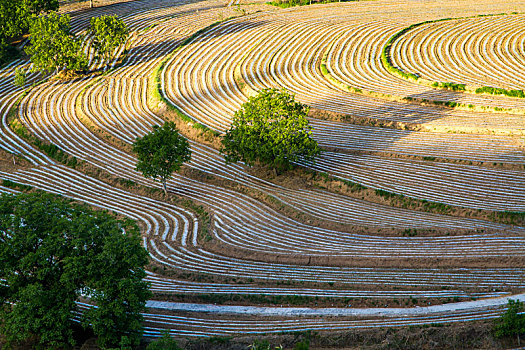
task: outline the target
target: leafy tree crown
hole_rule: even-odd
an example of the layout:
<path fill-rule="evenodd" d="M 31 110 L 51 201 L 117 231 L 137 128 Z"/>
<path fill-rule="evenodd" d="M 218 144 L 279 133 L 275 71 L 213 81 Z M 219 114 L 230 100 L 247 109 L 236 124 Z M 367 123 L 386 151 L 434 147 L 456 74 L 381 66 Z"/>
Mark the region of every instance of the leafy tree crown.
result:
<path fill-rule="evenodd" d="M 128 35 L 128 29 L 125 23 L 116 16 L 102 16 L 91 18 L 90 23 L 89 34 L 93 36 L 93 46 L 98 55 L 103 58 L 104 61 L 108 62 L 111 58 L 114 51 L 126 42 Z"/>
<path fill-rule="evenodd" d="M 508 307 L 507 311 L 503 314 L 501 318 L 497 320 L 494 328 L 494 332 L 495 336 L 499 338 L 503 337 L 512 336 L 518 336 L 525 334 L 525 321 L 524 306 L 523 302 L 518 300 L 514 300 L 510 299 L 508 302 Z"/>
<path fill-rule="evenodd" d="M 84 326 L 92 328 L 102 346 L 117 346 L 123 336 L 135 344 L 140 341 L 142 329 L 142 312 L 150 293 L 148 284 L 143 279 L 145 275 L 144 267 L 148 260 L 148 253 L 141 245 L 138 228 L 133 221 L 119 219 L 105 211 L 96 211 L 86 206 L 43 192 L 16 195 L 6 194 L 0 196 L 0 302 L 0 331 L 11 344 L 36 336 L 37 348 L 59 348 L 73 344 L 72 318 L 76 309 L 76 301 L 82 293 L 98 305 L 83 313 L 81 321 Z"/>
<path fill-rule="evenodd" d="M 35 17 L 30 28 L 30 45 L 25 49 L 26 53 L 30 56 L 36 70 L 47 72 L 62 70 L 84 70 L 87 66 L 87 59 L 82 51 L 82 44 L 80 39 L 75 37 L 71 31 L 70 18 L 68 15 L 60 15 L 53 12 L 47 16 Z"/>
<path fill-rule="evenodd" d="M 133 150 L 137 155 L 138 161 L 136 166 L 136 170 L 140 171 L 144 176 L 155 180 L 159 179 L 163 184 L 168 179 L 172 177 L 172 174 L 180 169 L 183 163 L 191 160 L 191 152 L 188 141 L 179 133 L 173 122 L 166 122 L 162 127 L 154 126 L 153 131 L 136 140 L 133 146 Z"/>
<path fill-rule="evenodd" d="M 226 162 L 233 162 L 242 161 L 249 165 L 259 162 L 280 170 L 290 169 L 295 161 L 302 160 L 312 160 L 321 153 L 317 143 L 311 136 L 311 127 L 307 119 L 309 108 L 305 105 L 295 101 L 294 96 L 285 90 L 266 89 L 259 92 L 258 96 L 252 97 L 235 113 L 231 127 L 223 138 L 221 151 L 224 155 Z"/>

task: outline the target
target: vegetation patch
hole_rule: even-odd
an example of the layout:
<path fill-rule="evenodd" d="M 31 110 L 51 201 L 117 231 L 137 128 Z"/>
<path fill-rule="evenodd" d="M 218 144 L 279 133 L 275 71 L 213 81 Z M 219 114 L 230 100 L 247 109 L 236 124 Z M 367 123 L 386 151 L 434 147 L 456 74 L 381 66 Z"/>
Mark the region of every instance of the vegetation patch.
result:
<path fill-rule="evenodd" d="M 433 84 L 432 82 L 432 87 L 445 89 L 455 91 L 466 91 L 466 86 L 465 84 L 461 84 L 448 82 L 434 82 Z"/>
<path fill-rule="evenodd" d="M 478 88 L 475 91 L 476 94 L 483 94 L 498 95 L 502 95 L 510 97 L 521 98 L 525 98 L 525 94 L 523 90 L 507 90 L 502 88 L 498 88 L 485 86 L 484 87 Z"/>
<path fill-rule="evenodd" d="M 341 2 L 341 0 L 313 0 L 315 1 L 309 0 L 274 0 L 276 1 L 267 2 L 267 4 L 275 6 L 282 8 L 288 8 L 298 6 L 303 6 L 315 4 L 324 4 L 337 2 Z M 360 0 L 343 0 L 343 2 L 349 2 L 358 1 Z"/>
<path fill-rule="evenodd" d="M 394 65 L 390 54 L 393 43 L 408 32 L 415 28 L 428 24 L 446 21 L 472 18 L 483 17 L 491 17 L 495 16 L 510 15 L 505 13 L 500 13 L 496 14 L 478 15 L 464 17 L 450 18 L 445 18 L 421 22 L 413 24 L 401 30 L 393 35 L 387 42 L 383 48 L 381 54 L 381 61 L 385 69 L 392 73 L 405 79 L 415 81 L 421 84 L 433 87 L 454 91 L 473 92 L 477 94 L 506 95 L 510 97 L 525 98 L 525 94 L 523 90 L 508 90 L 501 88 L 488 87 L 486 86 L 475 89 L 466 85 L 467 84 L 448 82 L 430 82 L 416 74 L 410 72 L 406 72 Z M 463 105 L 455 102 L 441 101 L 433 101 L 434 104 L 441 105 L 453 108 L 463 106 Z M 516 11 L 509 14 L 511 15 L 518 14 Z M 470 104 L 468 107 L 473 108 Z"/>
<path fill-rule="evenodd" d="M 3 179 L 2 182 L 2 186 L 17 190 L 24 191 L 24 192 L 29 191 L 33 189 L 33 187 L 28 185 L 18 183 L 7 179 Z"/>
<path fill-rule="evenodd" d="M 43 141 L 30 134 L 26 127 L 17 119 L 14 119 L 10 121 L 9 125 L 16 134 L 29 142 L 37 148 L 42 151 L 51 158 L 55 160 L 60 163 L 64 164 L 70 167 L 75 168 L 80 162 L 76 157 L 68 154 L 61 149 L 57 146 L 51 143 Z"/>

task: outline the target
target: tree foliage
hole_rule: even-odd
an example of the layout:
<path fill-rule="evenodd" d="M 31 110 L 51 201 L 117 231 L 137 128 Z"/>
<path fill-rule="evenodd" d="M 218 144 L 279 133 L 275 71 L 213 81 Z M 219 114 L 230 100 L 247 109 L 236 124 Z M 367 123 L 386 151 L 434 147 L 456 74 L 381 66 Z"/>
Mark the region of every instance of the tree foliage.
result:
<path fill-rule="evenodd" d="M 128 29 L 124 22 L 116 16 L 102 16 L 98 17 L 93 17 L 90 21 L 89 34 L 93 36 L 93 46 L 97 54 L 107 63 L 111 60 L 113 52 L 120 46 L 124 44 L 128 37 Z"/>
<path fill-rule="evenodd" d="M 279 91 L 275 89 L 266 89 L 259 92 L 257 96 L 249 98 L 249 101 L 243 104 L 241 109 L 235 113 L 232 124 L 222 141 L 223 146 L 221 151 L 225 156 L 226 162 L 233 162 L 242 161 L 249 165 L 259 162 L 280 170 L 285 170 L 291 168 L 294 162 L 301 159 L 312 160 L 321 153 L 317 143 L 311 136 L 311 128 L 307 119 L 309 108 L 305 105 L 295 101 L 294 96 L 283 90 Z"/>
<path fill-rule="evenodd" d="M 15 50 L 8 45 L 8 39 L 15 36 L 28 32 L 32 17 L 39 14 L 57 10 L 59 7 L 59 0 L 0 0 L 0 63 L 1 63 L 8 59 L 8 56 L 14 56 L 16 50 Z"/>
<path fill-rule="evenodd" d="M 6 38 L 22 34 L 28 31 L 32 16 L 58 10 L 59 6 L 59 0 L 0 0 L 0 37 Z"/>
<path fill-rule="evenodd" d="M 0 197 L 0 278 L 0 331 L 11 344 L 36 336 L 37 347 L 57 348 L 73 344 L 72 321 L 76 307 L 75 301 L 82 295 L 91 297 L 98 306 L 84 313 L 81 320 L 85 326 L 93 329 L 103 347 L 118 345 L 123 337 L 137 344 L 141 336 L 141 312 L 150 294 L 147 283 L 142 280 L 145 276 L 144 266 L 148 261 L 148 253 L 141 245 L 138 227 L 131 220 L 121 220 L 104 211 L 96 211 L 86 206 L 43 192 L 16 195 L 5 194 Z"/>
<path fill-rule="evenodd" d="M 183 163 L 191 160 L 191 152 L 188 141 L 182 136 L 178 132 L 177 128 L 173 122 L 166 122 L 162 127 L 154 126 L 153 131 L 136 140 L 133 146 L 133 150 L 137 155 L 138 159 L 136 170 L 141 172 L 146 178 L 159 179 L 163 186 L 164 191 L 167 196 L 166 181 L 172 177 L 172 174 L 180 169 Z"/>
<path fill-rule="evenodd" d="M 30 46 L 26 47 L 25 51 L 30 56 L 36 70 L 48 72 L 63 70 L 81 70 L 87 68 L 87 60 L 82 51 L 82 44 L 80 39 L 75 37 L 71 31 L 70 19 L 69 15 L 60 15 L 56 13 L 51 13 L 50 15 L 36 18 L 33 20 L 30 29 Z"/>
<path fill-rule="evenodd" d="M 494 328 L 494 332 L 495 336 L 499 338 L 503 337 L 516 336 L 519 344 L 520 342 L 520 335 L 525 334 L 525 321 L 524 306 L 523 302 L 518 300 L 514 300 L 510 299 L 508 302 L 508 307 L 507 311 L 503 314 L 501 318 L 497 320 Z"/>

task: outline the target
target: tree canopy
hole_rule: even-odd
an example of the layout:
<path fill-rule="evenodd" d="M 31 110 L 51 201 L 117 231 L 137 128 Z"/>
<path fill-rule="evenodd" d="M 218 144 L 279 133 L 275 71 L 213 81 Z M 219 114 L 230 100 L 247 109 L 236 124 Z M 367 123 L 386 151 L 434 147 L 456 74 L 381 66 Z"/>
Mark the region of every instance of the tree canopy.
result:
<path fill-rule="evenodd" d="M 98 56 L 99 56 L 107 63 L 111 60 L 113 52 L 121 45 L 122 45 L 126 42 L 128 35 L 128 29 L 124 22 L 116 16 L 102 16 L 98 17 L 93 17 L 90 21 L 89 34 L 93 36 L 93 46 Z"/>
<path fill-rule="evenodd" d="M 29 29 L 32 17 L 39 14 L 57 10 L 59 7 L 59 0 L 0 0 L 0 63 L 6 60 L 8 55 L 12 54 L 13 50 L 8 46 L 8 39 L 21 34 L 26 33 Z"/>
<path fill-rule="evenodd" d="M 525 323 L 524 304 L 518 300 L 514 300 L 510 299 L 508 302 L 508 307 L 507 311 L 503 314 L 501 318 L 497 320 L 495 325 L 494 332 L 495 336 L 499 338 L 503 337 L 512 336 L 516 336 L 519 344 L 520 342 L 520 335 L 525 334 Z"/>
<path fill-rule="evenodd" d="M 148 260 L 148 253 L 141 245 L 138 228 L 134 222 L 117 218 L 105 211 L 97 211 L 83 205 L 43 192 L 16 195 L 6 194 L 0 196 L 0 302 L 0 331 L 11 344 L 36 336 L 37 347 L 56 348 L 73 345 L 72 318 L 76 309 L 75 301 L 82 295 L 91 299 L 98 306 L 87 311 L 80 317 L 84 327 L 92 328 L 101 346 L 116 346 L 124 339 L 132 343 L 138 343 L 142 333 L 141 312 L 150 293 L 148 285 L 143 279 L 145 275 L 144 267 Z"/>
<path fill-rule="evenodd" d="M 153 131 L 136 140 L 133 145 L 133 150 L 137 155 L 138 161 L 136 166 L 136 170 L 141 172 L 146 178 L 159 179 L 162 184 L 165 194 L 167 195 L 166 181 L 172 177 L 173 172 L 179 171 L 183 163 L 191 160 L 191 152 L 188 141 L 179 133 L 173 122 L 166 122 L 162 127 L 154 126 Z"/>
<path fill-rule="evenodd" d="M 32 16 L 58 10 L 59 6 L 59 0 L 0 0 L 0 37 L 7 38 L 21 34 L 29 29 L 29 26 Z"/>
<path fill-rule="evenodd" d="M 280 170 L 285 170 L 291 168 L 294 162 L 301 159 L 312 160 L 321 153 L 317 143 L 311 136 L 311 128 L 307 119 L 309 108 L 305 105 L 295 101 L 295 97 L 284 90 L 266 89 L 259 92 L 258 96 L 252 97 L 235 113 L 231 127 L 227 132 L 222 141 L 223 146 L 221 150 L 225 157 L 226 162 L 233 162 L 242 161 L 251 166 L 258 162 Z"/>
<path fill-rule="evenodd" d="M 52 13 L 47 16 L 37 17 L 32 21 L 30 29 L 30 45 L 25 49 L 26 53 L 30 56 L 36 70 L 48 72 L 63 70 L 81 70 L 87 68 L 87 59 L 82 51 L 82 44 L 80 39 L 75 37 L 71 31 L 70 19 L 69 15 L 60 15 L 56 13 Z"/>

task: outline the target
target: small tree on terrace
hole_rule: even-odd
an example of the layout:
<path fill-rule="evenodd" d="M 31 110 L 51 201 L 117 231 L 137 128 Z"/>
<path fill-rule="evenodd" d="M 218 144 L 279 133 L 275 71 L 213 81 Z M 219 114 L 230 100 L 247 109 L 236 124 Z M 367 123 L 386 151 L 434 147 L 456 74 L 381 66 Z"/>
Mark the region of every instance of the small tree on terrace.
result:
<path fill-rule="evenodd" d="M 525 334 L 525 323 L 524 304 L 518 300 L 512 300 L 511 298 L 508 302 L 508 308 L 506 312 L 497 320 L 494 329 L 494 333 L 496 337 L 500 338 L 510 336 L 517 336 L 518 345 L 520 346 L 520 335 Z"/>
<path fill-rule="evenodd" d="M 113 53 L 117 48 L 125 43 L 128 37 L 128 29 L 124 22 L 116 16 L 102 16 L 98 17 L 93 17 L 90 21 L 89 34 L 93 36 L 93 46 L 97 54 L 108 64 L 112 58 Z"/>
<path fill-rule="evenodd" d="M 251 166 L 256 162 L 268 165 L 278 170 L 286 170 L 293 167 L 293 163 L 299 160 L 312 160 L 321 153 L 317 143 L 311 136 L 311 128 L 307 119 L 308 110 L 307 106 L 295 101 L 294 97 L 285 90 L 266 89 L 259 92 L 257 96 L 249 98 L 249 101 L 243 104 L 241 109 L 235 113 L 231 127 L 223 138 L 221 151 L 224 155 L 227 163 L 232 162 L 242 161 Z"/>
<path fill-rule="evenodd" d="M 87 66 L 87 60 L 82 51 L 81 39 L 75 37 L 71 31 L 70 18 L 68 15 L 60 15 L 56 13 L 52 13 L 47 16 L 36 17 L 32 23 L 30 29 L 30 43 L 32 44 L 25 49 L 26 53 L 31 56 L 31 60 L 37 70 L 49 73 L 55 71 L 57 72 L 62 69 L 70 71 L 79 70 L 84 70 Z"/>
<path fill-rule="evenodd" d="M 182 136 L 178 132 L 177 128 L 173 122 L 166 122 L 162 127 L 154 126 L 153 131 L 136 140 L 133 146 L 133 150 L 137 155 L 138 159 L 136 170 L 141 172 L 146 178 L 159 179 L 162 184 L 165 195 L 167 195 L 166 181 L 172 177 L 172 174 L 180 169 L 183 163 L 191 160 L 191 152 L 188 141 Z"/>

